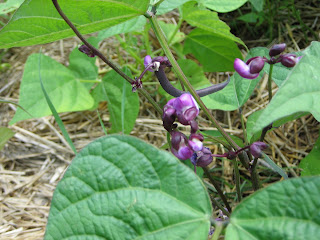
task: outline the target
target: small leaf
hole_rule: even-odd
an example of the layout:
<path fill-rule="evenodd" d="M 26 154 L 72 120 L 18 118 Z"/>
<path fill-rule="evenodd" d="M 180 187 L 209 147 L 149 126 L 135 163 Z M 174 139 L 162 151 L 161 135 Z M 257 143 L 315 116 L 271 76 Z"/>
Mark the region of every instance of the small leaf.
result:
<path fill-rule="evenodd" d="M 45 240 L 75 239 L 106 239 L 110 240 L 131 239 L 168 239 L 172 240 L 185 239 L 206 240 L 209 232 L 211 211 L 212 211 L 210 200 L 202 181 L 190 169 L 179 162 L 172 154 L 158 149 L 134 137 L 112 135 L 97 139 L 84 148 L 76 157 L 55 190 L 50 210 L 48 224 L 46 229 Z"/>
<path fill-rule="evenodd" d="M 281 175 L 284 179 L 288 179 L 288 177 L 286 173 L 271 159 L 266 154 L 262 152 L 263 159 L 267 162 L 272 169 Z"/>
<path fill-rule="evenodd" d="M 226 235 L 226 240 L 238 240 L 242 239 L 251 240 L 267 240 L 271 239 L 276 240 L 288 239 L 303 240 L 314 240 L 316 236 L 320 236 L 320 211 L 319 213 L 320 203 L 319 199 L 320 191 L 320 176 L 312 177 L 296 178 L 279 182 L 257 192 L 248 197 L 236 207 L 231 216 L 230 223 L 227 228 Z"/>
<path fill-rule="evenodd" d="M 125 80 L 113 70 L 104 76 L 103 81 L 103 85 L 106 93 L 108 105 L 108 109 L 110 113 L 110 119 L 112 126 L 110 133 L 115 133 L 121 132 L 125 134 L 130 134 L 135 124 L 135 122 L 139 112 L 139 98 L 137 92 L 132 92 L 132 86 Z M 122 70 L 131 78 L 131 72 L 127 69 Z"/>
<path fill-rule="evenodd" d="M 5 127 L 0 127 L 0 151 L 1 151 L 8 140 L 13 136 L 14 136 L 15 133 L 10 129 Z"/>
<path fill-rule="evenodd" d="M 249 0 L 249 1 L 252 5 L 256 11 L 261 12 L 263 10 L 264 0 Z"/>
<path fill-rule="evenodd" d="M 206 131 L 201 131 L 204 135 L 208 141 L 216 143 L 223 143 L 229 145 L 229 144 L 222 135 L 219 131 L 215 130 L 208 130 Z M 230 135 L 231 138 L 238 146 L 243 147 L 244 147 L 244 144 L 242 139 L 236 136 L 232 135 Z M 210 136 L 212 137 L 214 138 L 210 138 Z"/>
<path fill-rule="evenodd" d="M 318 175 L 320 174 L 320 136 L 319 136 L 312 150 L 305 158 L 301 160 L 299 167 L 302 168 L 301 175 L 301 176 L 305 176 Z"/>
<path fill-rule="evenodd" d="M 320 71 L 319 67 L 320 57 L 320 42 L 313 42 L 304 52 L 304 56 L 294 68 L 289 76 L 281 86 L 278 91 L 272 99 L 272 100 L 257 119 L 253 128 L 253 133 L 257 132 L 272 122 L 289 115 L 300 112 L 310 112 L 320 122 Z"/>
<path fill-rule="evenodd" d="M 247 2 L 247 0 L 197 0 L 204 4 L 206 7 L 215 11 L 223 13 L 232 11 L 237 9 Z"/>
<path fill-rule="evenodd" d="M 175 32 L 176 26 L 175 24 L 166 23 L 162 21 L 159 21 L 159 24 L 166 37 L 168 41 L 171 39 L 173 34 L 176 34 L 173 37 L 173 38 L 170 43 L 171 44 L 179 43 L 183 41 L 185 37 L 185 35 L 184 33 L 179 31 L 177 32 Z"/>
<path fill-rule="evenodd" d="M 236 37 L 230 32 L 230 28 L 227 24 L 220 20 L 217 13 L 209 10 L 203 9 L 199 9 L 199 8 L 195 6 L 194 2 L 190 2 L 183 5 L 182 12 L 183 10 L 183 18 L 191 25 L 195 27 L 199 28 L 217 35 L 217 36 L 242 44 L 244 47 L 245 45 L 242 40 Z"/>
<path fill-rule="evenodd" d="M 72 111 L 82 111 L 91 108 L 93 104 L 93 99 L 83 85 L 77 80 L 72 72 L 64 66 L 47 56 L 40 54 L 41 58 L 41 69 L 39 70 L 39 54 L 33 54 L 28 57 L 25 67 L 20 89 L 19 104 L 35 118 L 51 115 L 51 112 L 48 106 L 40 86 L 39 71 L 40 71 L 45 88 L 50 98 L 58 113 Z M 13 124 L 19 121 L 32 118 L 26 112 L 18 108 L 14 117 L 9 124 Z"/>
<path fill-rule="evenodd" d="M 41 44 L 50 42 L 69 37 L 74 36 L 73 32 L 60 16 L 51 1 L 45 0 L 26 0 L 15 13 L 7 25 L 0 30 L 0 44 L 1 48 L 5 48 Z M 136 17 L 145 13 L 148 7 L 149 0 L 137 0 L 133 1 L 125 0 L 59 0 L 59 5 L 66 15 L 82 34 L 92 33 L 103 29 L 111 27 Z"/>
<path fill-rule="evenodd" d="M 229 71 L 233 71 L 233 63 L 235 58 L 242 58 L 240 51 L 237 46 L 235 42 L 220 36 L 220 35 L 200 29 L 193 29 L 187 36 L 184 47 L 184 53 L 192 53 L 200 62 L 203 66 L 205 72 Z"/>

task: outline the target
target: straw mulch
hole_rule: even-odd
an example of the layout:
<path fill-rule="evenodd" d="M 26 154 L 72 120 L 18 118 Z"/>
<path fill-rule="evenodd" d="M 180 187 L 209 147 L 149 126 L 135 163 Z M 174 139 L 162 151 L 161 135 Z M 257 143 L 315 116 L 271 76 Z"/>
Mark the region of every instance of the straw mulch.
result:
<path fill-rule="evenodd" d="M 18 239 L 29 240 L 42 239 L 44 234 L 49 211 L 51 198 L 56 185 L 62 177 L 74 155 L 63 139 L 52 116 L 42 118 L 23 121 L 10 127 L 15 133 L 0 153 L 0 239 Z M 318 136 L 320 127 L 318 123 L 310 114 L 295 121 L 289 123 L 267 134 L 266 141 L 269 145 L 268 153 L 281 167 L 290 168 L 290 176 L 299 175 L 298 164 L 311 150 Z M 2 99 L 18 102 L 20 80 L 22 76 L 24 63 L 30 54 L 39 52 L 39 46 L 14 48 L 7 51 L 4 58 L 12 67 L 0 74 L 0 95 Z M 84 111 L 86 112 L 68 113 L 60 114 L 69 133 L 78 151 L 93 140 L 104 135 L 96 112 Z M 141 98 L 141 105 L 140 114 L 132 134 L 156 146 L 160 147 L 166 143 L 166 134 L 159 117 L 145 100 Z M 42 51 L 62 63 L 67 64 L 68 54 L 79 42 L 74 38 L 44 45 Z M 250 99 L 243 109 L 246 118 L 253 112 L 266 106 L 268 96 L 265 88 L 268 79 L 264 78 L 255 93 L 254 97 Z M 237 111 L 226 113 L 219 111 L 214 111 L 213 113 L 229 133 L 242 136 L 241 125 Z M 0 104 L 0 126 L 7 126 L 14 114 L 16 106 L 9 104 Z M 214 162 L 213 166 L 222 164 L 223 168 L 222 177 L 233 184 L 232 169 L 228 161 Z M 294 42 L 288 33 L 282 35 L 295 51 L 299 39 L 303 39 L 303 33 L 295 33 Z M 104 103 L 99 105 L 99 111 L 106 126 L 110 128 L 108 112 Z M 206 118 L 202 115 L 199 120 L 202 129 L 212 129 Z M 210 74 L 210 79 L 214 82 L 221 81 L 225 78 L 225 74 Z M 113 39 L 109 39 L 105 46 L 112 46 L 114 50 L 119 44 Z M 266 184 L 279 180 L 276 173 L 269 177 Z M 222 150 L 220 146 L 212 146 L 214 152 L 218 152 Z M 105 65 L 98 60 L 99 69 L 104 69 Z M 306 22 L 312 27 L 315 19 Z M 226 191 L 234 191 L 234 189 L 225 188 Z M 274 84 L 274 93 L 278 90 Z M 257 45 L 265 45 L 259 41 Z M 161 96 L 156 96 L 158 102 Z"/>

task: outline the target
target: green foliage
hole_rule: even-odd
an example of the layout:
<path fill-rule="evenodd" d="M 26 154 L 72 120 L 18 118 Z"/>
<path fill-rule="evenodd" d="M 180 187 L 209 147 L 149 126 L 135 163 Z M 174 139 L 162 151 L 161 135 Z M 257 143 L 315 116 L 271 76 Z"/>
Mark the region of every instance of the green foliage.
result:
<path fill-rule="evenodd" d="M 23 2 L 25 0 L 8 0 L 5 2 L 0 4 L 0 14 L 6 14 L 12 12 L 18 8 Z"/>
<path fill-rule="evenodd" d="M 138 93 L 132 93 L 132 86 L 125 80 L 113 70 L 103 77 L 102 82 L 103 86 L 102 87 L 105 92 L 104 96 L 106 96 L 108 104 L 108 108 L 110 115 L 110 119 L 112 126 L 110 133 L 116 133 L 121 132 L 125 134 L 130 134 L 135 124 L 135 122 L 139 112 L 139 100 Z M 127 69 L 121 69 L 130 77 L 132 77 L 131 72 Z"/>
<path fill-rule="evenodd" d="M 235 10 L 240 7 L 245 3 L 248 1 L 246 0 L 197 0 L 201 3 L 208 8 L 213 10 L 219 12 L 223 13 L 228 12 Z"/>
<path fill-rule="evenodd" d="M 202 182 L 190 169 L 179 162 L 173 155 L 160 150 L 133 137 L 112 135 L 98 139 L 86 146 L 76 157 L 55 190 L 50 211 L 48 223 L 44 240 L 63 239 L 79 239 L 85 236 L 89 239 L 107 239 L 111 240 L 128 239 L 187 239 L 191 240 L 196 239 L 203 240 L 207 239 L 210 224 L 211 208 L 209 197 Z"/>
<path fill-rule="evenodd" d="M 299 167 L 302 168 L 301 175 L 301 176 L 305 176 L 318 175 L 320 174 L 320 136 L 319 136 L 311 152 L 305 158 L 301 160 Z"/>
<path fill-rule="evenodd" d="M 171 39 L 170 44 L 172 44 L 179 43 L 183 41 L 185 37 L 185 34 L 182 32 L 175 32 L 177 26 L 175 24 L 171 24 L 163 22 L 164 21 L 159 21 L 159 24 L 165 35 L 168 41 Z"/>
<path fill-rule="evenodd" d="M 318 103 L 320 102 L 320 71 L 319 67 L 320 57 L 320 42 L 314 42 L 303 52 L 304 56 L 291 72 L 287 79 L 283 83 L 274 97 L 267 107 L 263 111 L 257 119 L 252 131 L 253 134 L 259 131 L 264 127 L 277 120 L 295 113 L 304 112 L 310 112 L 320 122 L 320 108 Z"/>
<path fill-rule="evenodd" d="M 139 30 L 143 28 L 147 22 L 145 17 L 144 16 L 141 16 L 134 18 L 125 22 L 103 30 L 99 32 L 97 39 L 100 41 L 104 40 L 104 39 L 108 38 L 117 34 L 122 34 L 130 32 Z"/>
<path fill-rule="evenodd" d="M 10 21 L 0 32 L 0 44 L 1 48 L 7 48 L 12 47 L 33 45 L 46 43 L 73 36 L 73 32 L 60 16 L 51 1 L 45 0 L 30 0 L 24 2 L 14 15 Z M 133 1 L 113 0 L 84 0 L 80 1 L 74 0 L 58 0 L 61 8 L 71 21 L 79 30 L 83 34 L 95 32 L 107 28 L 111 27 L 144 14 L 148 8 L 149 0 L 137 0 Z"/>
<path fill-rule="evenodd" d="M 1 151 L 8 140 L 13 136 L 14 136 L 15 133 L 10 129 L 5 127 L 0 127 L 0 151 Z"/>
<path fill-rule="evenodd" d="M 272 160 L 264 153 L 262 152 L 263 159 L 268 163 L 271 168 L 285 179 L 288 179 L 288 176 L 287 175 L 282 168 L 281 168 Z"/>
<path fill-rule="evenodd" d="M 83 85 L 69 69 L 47 56 L 40 54 L 31 54 L 28 58 L 26 63 L 22 80 L 20 87 L 20 91 L 19 104 L 35 118 L 51 115 L 51 113 L 41 89 L 39 75 L 40 72 L 44 86 L 53 104 L 59 113 L 69 111 L 80 111 L 90 109 L 93 105 L 93 100 L 87 90 Z M 13 124 L 19 121 L 31 118 L 29 114 L 19 108 L 10 123 Z M 39 69 L 39 58 L 41 55 L 41 69 Z"/>
<path fill-rule="evenodd" d="M 314 240 L 316 236 L 320 236 L 320 214 L 319 210 L 320 206 L 319 196 L 320 192 L 320 177 L 305 177 L 292 179 L 279 182 L 257 192 L 248 197 L 236 207 L 231 216 L 230 223 L 227 228 L 226 235 L 226 240 L 238 240 L 242 239 L 251 240 L 267 240 L 271 239 L 276 240 L 288 239 L 303 240 Z"/>
<path fill-rule="evenodd" d="M 261 12 L 263 9 L 264 4 L 264 0 L 249 0 L 249 1 L 252 5 L 256 11 Z"/>
<path fill-rule="evenodd" d="M 230 32 L 230 28 L 227 24 L 220 20 L 217 13 L 212 11 L 203 9 L 198 9 L 200 8 L 196 7 L 195 2 L 190 2 L 185 4 L 184 3 L 182 10 L 183 11 L 182 15 L 183 19 L 187 21 L 189 24 L 193 26 L 214 34 L 223 38 L 236 42 L 245 46 L 245 45 L 242 40 L 236 37 Z"/>
<path fill-rule="evenodd" d="M 257 120 L 261 114 L 262 114 L 263 110 L 259 110 L 250 115 L 248 118 L 246 126 L 247 134 L 247 138 L 248 142 L 252 143 L 256 141 L 260 138 L 262 131 L 262 127 L 259 131 L 253 132 L 253 129 Z M 306 115 L 307 113 L 302 112 L 298 112 L 284 117 L 277 120 L 272 124 L 272 127 L 275 128 L 279 127 L 284 124 L 297 119 L 301 117 Z"/>
<path fill-rule="evenodd" d="M 185 54 L 192 53 L 200 62 L 203 66 L 205 72 L 228 71 L 233 71 L 233 63 L 235 58 L 242 58 L 241 54 L 236 44 L 232 41 L 213 33 L 199 29 L 193 29 L 188 35 L 185 42 L 184 51 Z"/>
<path fill-rule="evenodd" d="M 157 14 L 160 15 L 170 11 L 176 8 L 177 8 L 187 2 L 192 1 L 190 0 L 178 0 L 180 1 L 174 0 L 164 0 L 160 5 L 157 10 Z"/>
<path fill-rule="evenodd" d="M 226 145 L 229 145 L 227 141 L 225 139 L 221 134 L 219 131 L 215 130 L 209 130 L 205 131 L 201 131 L 201 132 L 205 137 L 206 140 L 215 143 L 222 143 Z M 244 147 L 244 145 L 243 140 L 236 136 L 232 135 L 230 135 L 231 138 L 238 146 L 243 147 Z"/>

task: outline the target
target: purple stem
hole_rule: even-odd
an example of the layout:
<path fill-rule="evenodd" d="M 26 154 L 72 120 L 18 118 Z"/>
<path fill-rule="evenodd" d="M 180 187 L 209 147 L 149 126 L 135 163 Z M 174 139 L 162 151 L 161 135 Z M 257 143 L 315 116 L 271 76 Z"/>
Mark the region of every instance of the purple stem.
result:
<path fill-rule="evenodd" d="M 158 79 L 160 83 L 160 84 L 165 91 L 172 96 L 177 97 L 181 96 L 183 94 L 187 92 L 178 89 L 173 86 L 167 78 L 165 74 L 164 69 L 163 67 L 160 67 L 158 71 L 155 71 L 155 74 Z M 228 77 L 228 80 L 224 82 L 217 84 L 215 84 L 206 88 L 198 90 L 196 90 L 196 93 L 201 97 L 203 97 L 223 89 L 230 81 L 230 77 Z"/>

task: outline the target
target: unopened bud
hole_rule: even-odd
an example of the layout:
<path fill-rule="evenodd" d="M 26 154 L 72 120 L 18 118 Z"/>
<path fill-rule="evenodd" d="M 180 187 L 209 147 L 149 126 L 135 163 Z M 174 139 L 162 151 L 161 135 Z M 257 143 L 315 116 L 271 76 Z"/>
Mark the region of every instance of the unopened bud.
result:
<path fill-rule="evenodd" d="M 283 52 L 285 50 L 286 46 L 286 44 L 284 43 L 280 43 L 282 44 L 277 44 L 273 45 L 269 51 L 269 56 L 272 57 L 276 56 Z"/>
<path fill-rule="evenodd" d="M 84 53 L 88 56 L 90 57 L 94 57 L 96 56 L 92 50 L 87 46 L 85 45 L 81 45 L 78 49 L 80 52 Z"/>
<path fill-rule="evenodd" d="M 261 156 L 261 152 L 269 146 L 265 143 L 263 142 L 259 142 L 258 140 L 258 142 L 254 142 L 254 143 L 250 145 L 250 153 L 256 158 L 262 157 Z"/>

